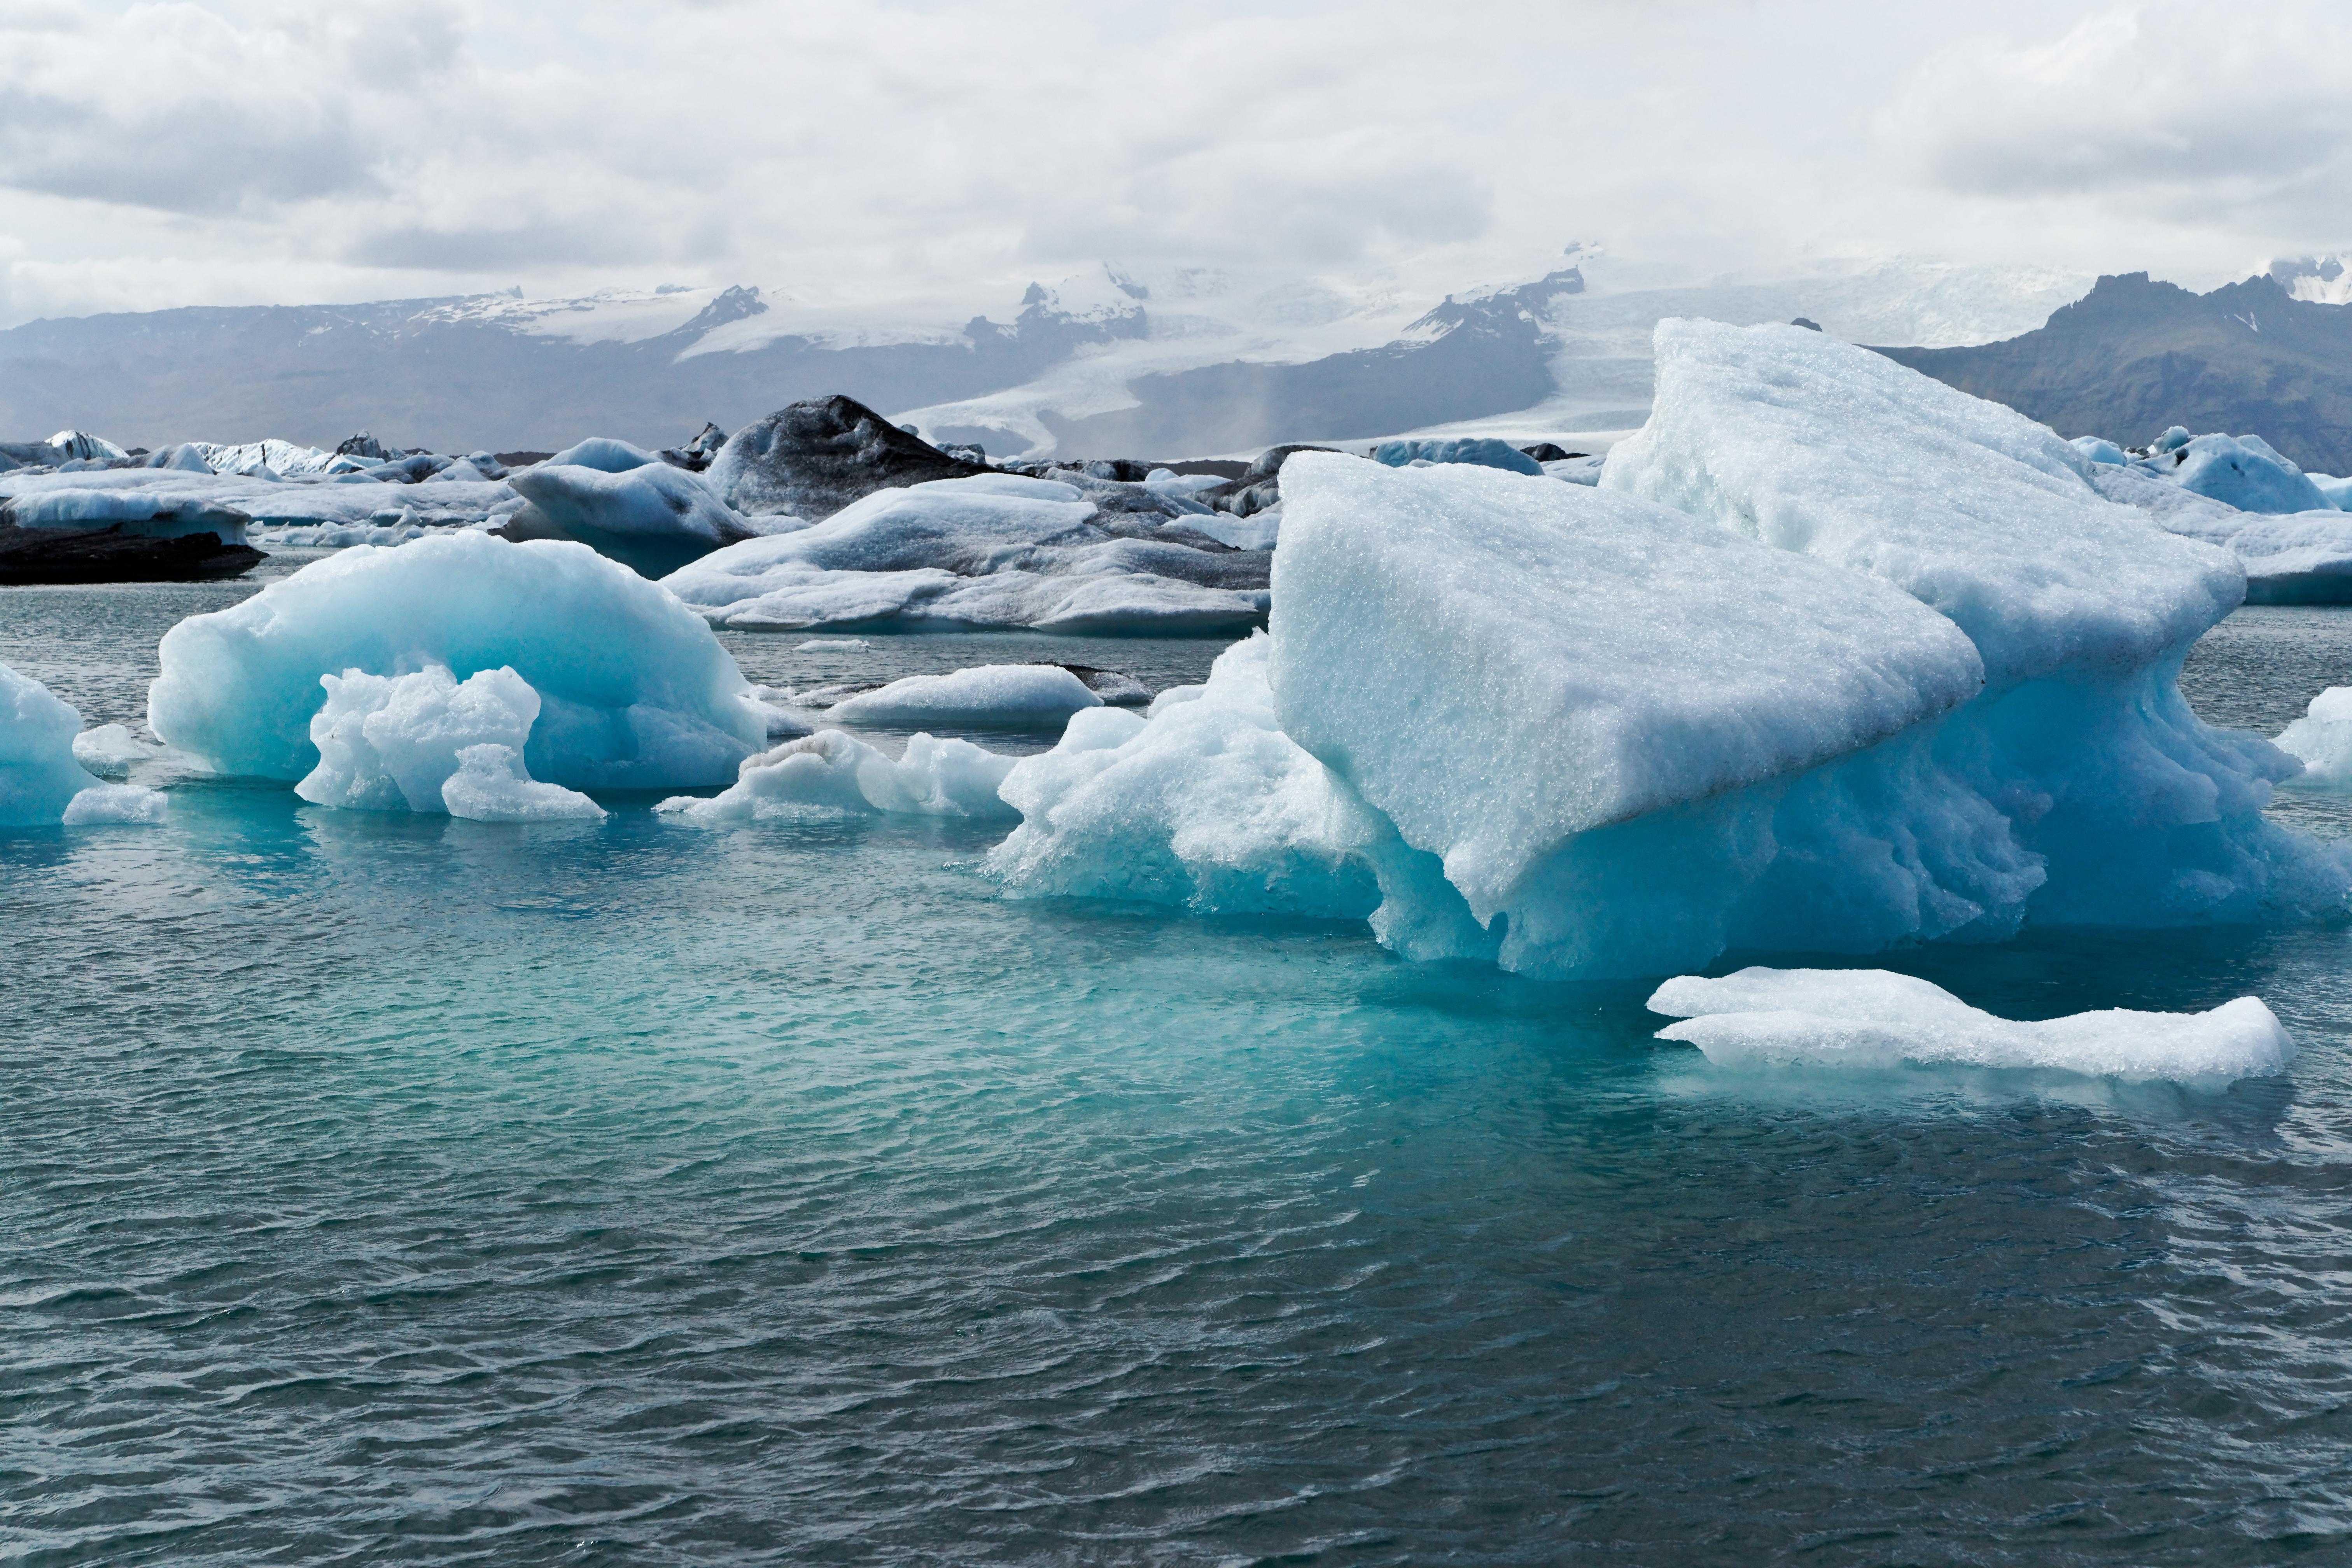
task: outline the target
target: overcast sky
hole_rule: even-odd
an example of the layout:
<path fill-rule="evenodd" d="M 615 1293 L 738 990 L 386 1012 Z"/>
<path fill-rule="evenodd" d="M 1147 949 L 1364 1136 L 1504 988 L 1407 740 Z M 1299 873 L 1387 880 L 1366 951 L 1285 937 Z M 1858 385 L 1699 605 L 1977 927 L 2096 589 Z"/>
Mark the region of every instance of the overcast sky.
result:
<path fill-rule="evenodd" d="M 625 4 L 386 0 L 0 4 L 0 323 L 103 310 L 423 296 L 520 285 L 535 296 L 624 284 L 751 282 L 877 308 L 1010 314 L 1020 285 L 1108 259 L 1142 269 L 1197 264 L 1450 287 L 1535 275 L 1570 240 L 1600 241 L 1617 282 L 1791 271 L 1829 258 L 1892 256 L 2154 273 L 2205 288 L 2269 259 L 2352 247 L 2352 4 L 1723 4 L 1702 0 L 1300 4 L 1149 0 Z"/>

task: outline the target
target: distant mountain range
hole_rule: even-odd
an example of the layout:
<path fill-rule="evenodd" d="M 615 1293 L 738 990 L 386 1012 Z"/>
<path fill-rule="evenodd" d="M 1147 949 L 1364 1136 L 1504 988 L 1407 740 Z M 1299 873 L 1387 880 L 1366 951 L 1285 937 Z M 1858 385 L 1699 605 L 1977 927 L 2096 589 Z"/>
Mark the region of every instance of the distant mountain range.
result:
<path fill-rule="evenodd" d="M 1649 330 L 1664 314 L 1703 314 L 1745 323 L 1807 316 L 1850 341 L 1960 343 L 2024 330 L 2085 286 L 2076 275 L 1895 262 L 1790 279 L 1593 292 L 1578 265 L 1430 300 L 1406 290 L 1189 269 L 1146 277 L 1108 266 L 1028 291 L 1008 321 L 915 322 L 825 309 L 750 287 L 614 291 L 572 300 L 526 300 L 515 293 L 352 305 L 183 309 L 33 322 L 0 332 L 0 438 L 36 439 L 61 427 L 92 430 L 126 446 L 278 437 L 324 447 L 363 428 L 387 442 L 450 451 L 554 449 L 593 433 L 659 446 L 683 441 L 711 419 L 730 431 L 793 400 L 843 392 L 941 440 L 980 442 L 990 453 L 1171 458 L 1252 450 L 1282 440 L 1343 441 L 1426 432 L 1526 434 L 1624 429 L 1643 420 L 1651 395 Z"/>
<path fill-rule="evenodd" d="M 1968 393 L 2008 405 L 2069 437 L 2095 434 L 2128 445 L 2143 445 L 2176 423 L 2195 431 L 2258 435 L 2301 467 L 2339 476 L 2352 474 L 2352 305 L 2330 301 L 2345 274 L 2339 262 L 2299 275 L 2285 268 L 2200 295 L 2140 273 L 2100 278 L 2085 297 L 2055 311 L 2042 328 L 2008 340 L 1968 347 L 1885 348 L 1878 351 Z"/>

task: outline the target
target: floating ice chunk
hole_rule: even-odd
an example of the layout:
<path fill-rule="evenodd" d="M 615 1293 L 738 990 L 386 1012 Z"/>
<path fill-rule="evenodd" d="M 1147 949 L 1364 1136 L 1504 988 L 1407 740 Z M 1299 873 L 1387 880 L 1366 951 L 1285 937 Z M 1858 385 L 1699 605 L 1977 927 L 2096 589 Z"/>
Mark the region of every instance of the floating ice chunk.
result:
<path fill-rule="evenodd" d="M 2116 444 L 2102 437 L 2084 437 L 2076 438 L 2070 444 L 2089 461 L 2097 464 L 2120 466 L 2129 463 L 2128 455 Z"/>
<path fill-rule="evenodd" d="M 894 760 L 877 748 L 837 731 L 824 730 L 745 761 L 737 784 L 713 798 L 677 797 L 660 803 L 656 810 L 690 823 L 708 826 L 824 816 L 882 813 L 999 820 L 1014 813 L 998 795 L 998 788 L 1015 761 L 960 740 L 940 740 L 922 732 L 911 737 L 902 756 Z"/>
<path fill-rule="evenodd" d="M 2237 555 L 2247 576 L 2248 604 L 2336 604 L 2352 602 L 2352 518 L 2331 509 L 2282 516 L 2246 511 L 2182 489 L 2138 464 L 2126 468 L 2101 467 L 2093 476 L 2094 486 L 2106 498 L 2141 509 L 2166 531 L 2219 545 Z"/>
<path fill-rule="evenodd" d="M 488 742 L 461 747 L 455 754 L 458 768 L 442 784 L 439 794 L 442 805 L 451 816 L 487 822 L 530 822 L 569 820 L 602 820 L 607 813 L 585 795 L 553 784 L 530 780 L 524 771 L 520 753 L 511 745 Z"/>
<path fill-rule="evenodd" d="M 2329 504 L 2340 510 L 2352 511 L 2352 478 L 2342 478 L 2309 472 L 2305 475 L 2321 492 Z"/>
<path fill-rule="evenodd" d="M 617 474 L 656 464 L 658 460 L 654 454 L 626 442 L 609 437 L 590 437 L 546 459 L 540 467 L 581 467 L 612 474 Z"/>
<path fill-rule="evenodd" d="M 2352 786 L 2352 687 L 2327 688 L 2310 700 L 2305 716 L 2290 723 L 2275 740 L 2276 746 L 2305 763 L 2304 772 L 2293 782 L 2340 788 Z"/>
<path fill-rule="evenodd" d="M 1277 725 L 1265 674 L 1270 644 L 1261 633 L 1226 650 L 1189 700 L 1164 692 L 1149 721 L 1113 707 L 1075 714 L 1055 750 L 1016 763 L 999 791 L 1024 820 L 990 856 L 988 865 L 1015 897 L 1078 896 L 1143 900 L 1220 912 L 1276 912 L 1361 920 L 1382 901 L 1371 857 L 1395 835 Z"/>
<path fill-rule="evenodd" d="M 123 448 L 104 438 L 76 430 L 68 429 L 58 432 L 49 438 L 47 445 L 57 449 L 65 460 L 104 462 L 126 458 L 128 454 Z"/>
<path fill-rule="evenodd" d="M 962 724 L 1023 728 L 1059 729 L 1074 712 L 1102 705 L 1102 699 L 1069 670 L 1051 665 L 969 667 L 948 674 L 908 677 L 841 701 L 831 709 L 834 719 L 852 723 L 881 725 Z"/>
<path fill-rule="evenodd" d="M 458 752 L 475 745 L 499 744 L 520 752 L 541 708 L 538 694 L 509 668 L 480 670 L 460 683 L 446 668 L 436 667 L 389 679 L 354 668 L 320 678 L 327 702 L 310 721 L 310 734 L 321 760 L 295 787 L 297 795 L 316 804 L 349 808 L 432 813 L 443 810 L 442 785 L 459 769 Z"/>
<path fill-rule="evenodd" d="M 159 754 L 163 748 L 147 745 L 138 741 L 125 725 L 112 724 L 88 730 L 73 737 L 71 752 L 76 762 L 89 773 L 103 777 L 120 777 L 137 763 Z"/>
<path fill-rule="evenodd" d="M 2223 502 L 2243 511 L 2274 514 L 2305 512 L 2332 507 L 2326 496 L 2300 469 L 2256 437 L 2233 437 L 2214 433 L 2188 441 L 2171 478 L 2184 490 Z"/>
<path fill-rule="evenodd" d="M 2036 1022 L 2010 1021 L 1972 1007 L 1929 982 L 1889 972 L 1749 968 L 1718 980 L 1685 975 L 1666 982 L 1649 1000 L 1650 1010 L 1688 1020 L 1660 1031 L 1658 1037 L 1693 1043 L 1717 1065 L 1811 1065 L 1870 1068 L 1935 1064 L 2000 1069 L 2043 1069 L 2136 1080 L 2160 1079 L 2207 1085 L 2283 1073 L 2296 1048 L 2276 1017 L 2258 998 L 2247 995 L 2200 1015 L 2104 1010 Z"/>
<path fill-rule="evenodd" d="M 164 820 L 167 797 L 154 789 L 101 782 L 78 792 L 67 805 L 60 822 L 67 826 L 110 825 L 152 825 Z"/>
<path fill-rule="evenodd" d="M 459 459 L 426 478 L 423 482 L 436 484 L 458 483 L 487 483 L 489 477 L 469 460 Z"/>
<path fill-rule="evenodd" d="M 1493 438 L 1467 438 L 1460 439 L 1399 439 L 1379 443 L 1372 456 L 1381 465 L 1401 468 L 1420 460 L 1440 465 L 1454 464 L 1481 466 L 1528 475 L 1540 475 L 1545 470 L 1535 459 L 1501 440 Z"/>
<path fill-rule="evenodd" d="M 1605 456 L 1587 456 L 1554 460 L 1541 465 L 1542 471 L 1548 477 L 1567 482 L 1597 487 L 1606 460 Z"/>
<path fill-rule="evenodd" d="M 651 576 L 664 575 L 729 543 L 751 538 L 750 530 L 699 477 L 659 461 L 615 471 L 550 461 L 513 476 L 509 485 L 537 509 L 518 513 L 507 525 L 509 538 L 570 538 Z"/>
<path fill-rule="evenodd" d="M 795 645 L 793 651 L 801 652 L 864 649 L 872 646 L 866 639 L 855 637 L 835 637 L 831 638 L 812 638 Z"/>
<path fill-rule="evenodd" d="M 165 798 L 155 791 L 101 784 L 77 761 L 75 741 L 81 729 L 80 714 L 36 680 L 0 663 L 0 827 L 161 821 Z"/>
<path fill-rule="evenodd" d="M 1193 521 L 1191 525 L 1202 533 L 1241 551 L 1270 551 L 1277 547 L 1284 508 L 1279 502 L 1244 516 L 1220 511 Z"/>
<path fill-rule="evenodd" d="M 244 543 L 251 516 L 238 510 L 192 497 L 161 495 L 146 490 L 121 489 L 46 488 L 20 492 L 0 503 L 0 521 L 35 529 L 101 530 L 119 526 L 126 534 L 173 539 L 207 531 L 218 535 L 224 544 Z"/>
<path fill-rule="evenodd" d="M 659 587 L 576 543 L 513 544 L 483 533 L 454 531 L 392 548 L 360 546 L 310 564 L 232 608 L 180 622 L 161 641 L 161 674 L 150 689 L 150 724 L 157 735 L 220 772 L 299 780 L 320 763 L 309 723 L 320 706 L 320 677 L 352 669 L 388 677 L 441 665 L 460 679 L 509 666 L 542 700 L 525 753 L 531 776 L 577 788 L 687 787 L 728 783 L 742 758 L 767 744 L 767 718 L 733 661 L 702 621 Z"/>
<path fill-rule="evenodd" d="M 215 473 L 278 480 L 289 476 L 323 473 L 334 461 L 335 454 L 275 438 L 240 444 L 189 443 Z"/>
<path fill-rule="evenodd" d="M 2095 675 L 2144 667 L 2187 646 L 2241 601 L 2242 576 L 2226 552 L 2155 532 L 2131 510 L 2105 504 L 2086 483 L 2093 465 L 2051 431 L 2002 406 L 1971 397 L 1871 352 L 1791 326 L 1732 327 L 1712 321 L 1665 320 L 1655 330 L 1656 395 L 1650 422 L 1611 451 L 1600 485 L 1673 506 L 1790 551 L 1884 579 L 1954 620 L 1977 644 L 1995 689 L 2064 668 Z"/>
<path fill-rule="evenodd" d="M 152 451 L 142 465 L 145 468 L 208 474 L 214 471 L 205 457 L 201 445 L 193 443 L 178 443 Z"/>

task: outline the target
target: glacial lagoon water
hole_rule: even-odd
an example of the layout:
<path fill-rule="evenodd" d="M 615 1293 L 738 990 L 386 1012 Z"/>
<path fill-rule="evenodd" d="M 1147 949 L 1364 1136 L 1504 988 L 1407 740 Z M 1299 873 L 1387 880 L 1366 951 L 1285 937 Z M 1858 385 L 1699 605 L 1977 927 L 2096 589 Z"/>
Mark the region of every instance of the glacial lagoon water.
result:
<path fill-rule="evenodd" d="M 1391 958 L 1360 928 L 998 899 L 976 865 L 994 832 L 928 820 L 688 830 L 622 796 L 604 825 L 518 826 L 320 810 L 275 784 L 179 779 L 167 826 L 0 836 L 0 1558 L 47 1563 L 2321 1563 L 2352 1555 L 2352 933 L 2341 928 L 2038 934 L 1998 947 L 1918 949 L 1883 960 L 2012 1016 L 2266 997 L 2304 1047 L 2289 1076 L 2213 1093 L 2024 1075 L 1727 1073 L 1652 1037 L 1643 985 L 1559 986 Z M 248 586 L 0 593 L 0 655 L 102 721 L 137 722 L 159 633 Z M 2352 614 L 2255 609 L 2225 622 L 2193 655 L 2185 686 L 2209 718 L 2275 731 L 2320 687 L 2352 679 Z M 823 653 L 730 637 L 751 679 L 785 685 L 1041 656 L 1126 668 L 1159 687 L 1201 675 L 1215 644 L 903 637 Z M 2339 803 L 2289 794 L 2277 810 L 2332 834 L 2352 827 Z"/>

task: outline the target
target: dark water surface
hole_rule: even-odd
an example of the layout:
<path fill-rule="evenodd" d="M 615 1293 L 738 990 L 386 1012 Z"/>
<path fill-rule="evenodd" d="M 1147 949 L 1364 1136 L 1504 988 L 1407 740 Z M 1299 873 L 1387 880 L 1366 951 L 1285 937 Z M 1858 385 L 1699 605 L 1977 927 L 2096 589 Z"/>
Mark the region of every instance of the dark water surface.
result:
<path fill-rule="evenodd" d="M 999 900 L 973 868 L 991 834 L 928 821 L 696 832 L 618 796 L 604 825 L 504 826 L 320 810 L 281 788 L 183 780 L 164 826 L 0 837 L 0 1557 L 30 1563 L 2336 1563 L 2352 1556 L 2352 937 L 2340 929 L 2044 935 L 1890 961 L 2012 1016 L 2267 997 L 2304 1047 L 2290 1076 L 2213 1094 L 2018 1075 L 1726 1073 L 1652 1035 L 1642 986 L 1556 986 L 1390 958 L 1360 928 Z M 238 597 L 237 586 L 0 593 L 0 657 L 102 721 L 136 721 L 156 635 L 179 616 Z M 2352 615 L 2269 609 L 2239 615 L 2199 647 L 2183 682 L 2210 718 L 2275 731 L 2321 686 L 2352 680 Z M 872 650 L 793 655 L 793 637 L 736 642 L 751 678 L 778 685 L 954 667 L 1010 641 L 871 637 Z M 1195 679 L 1215 647 L 1030 638 L 1040 656 Z M 2279 809 L 2327 827 L 2336 807 L 2306 795 Z"/>

